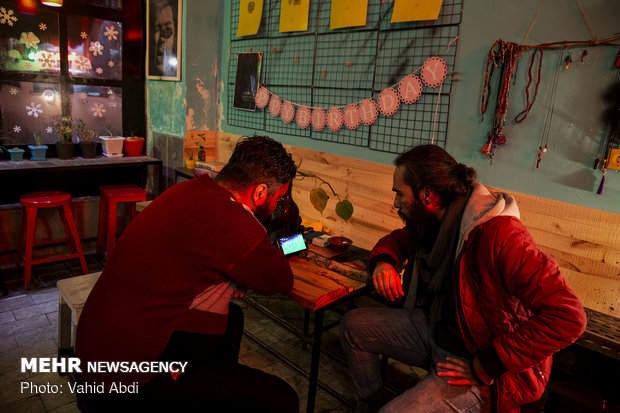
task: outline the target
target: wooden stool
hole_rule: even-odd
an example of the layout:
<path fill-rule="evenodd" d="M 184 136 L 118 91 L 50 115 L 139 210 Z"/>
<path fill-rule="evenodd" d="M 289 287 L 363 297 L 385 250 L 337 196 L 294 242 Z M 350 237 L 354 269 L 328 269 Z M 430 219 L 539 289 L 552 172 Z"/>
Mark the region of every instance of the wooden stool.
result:
<path fill-rule="evenodd" d="M 27 291 L 31 278 L 31 268 L 33 264 L 46 263 L 65 260 L 79 258 L 84 275 L 88 272 L 86 263 L 71 208 L 71 194 L 57 191 L 45 191 L 26 194 L 19 198 L 23 208 L 20 223 L 16 262 L 19 267 L 23 257 L 25 265 L 24 282 Z M 60 216 L 65 232 L 65 238 L 45 241 L 35 243 L 34 239 L 38 208 L 49 208 L 58 206 Z M 53 257 L 32 259 L 34 246 L 54 244 L 60 242 L 66 242 L 69 248 L 69 254 Z"/>
<path fill-rule="evenodd" d="M 75 337 L 75 333 L 81 312 L 90 293 L 101 273 L 102 272 L 98 272 L 59 280 L 57 284 L 59 295 L 58 340 L 58 357 L 74 355 Z"/>
<path fill-rule="evenodd" d="M 111 255 L 115 245 L 116 237 L 117 204 L 120 202 L 131 202 L 131 210 L 132 220 L 137 215 L 136 202 L 146 201 L 146 191 L 136 185 L 131 184 L 129 185 L 108 185 L 100 187 L 100 198 L 97 245 L 97 253 L 103 255 L 105 250 L 108 260 Z"/>

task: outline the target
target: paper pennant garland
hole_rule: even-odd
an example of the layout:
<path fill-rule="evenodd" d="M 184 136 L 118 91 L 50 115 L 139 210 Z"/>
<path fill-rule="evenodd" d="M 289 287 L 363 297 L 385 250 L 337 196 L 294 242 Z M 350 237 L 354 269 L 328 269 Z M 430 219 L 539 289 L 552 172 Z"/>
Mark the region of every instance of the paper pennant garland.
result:
<path fill-rule="evenodd" d="M 306 106 L 302 106 L 297 110 L 296 117 L 296 122 L 299 127 L 303 129 L 307 128 L 309 125 L 311 120 L 311 116 L 312 116 L 310 108 Z"/>
<path fill-rule="evenodd" d="M 277 117 L 280 113 L 282 102 L 280 98 L 275 95 L 271 97 L 269 105 L 269 111 L 273 117 Z"/>
<path fill-rule="evenodd" d="M 326 121 L 326 116 L 325 111 L 321 108 L 314 108 L 312 112 L 312 126 L 316 131 L 320 131 L 325 127 Z"/>
<path fill-rule="evenodd" d="M 421 73 L 422 79 L 425 84 L 430 87 L 435 88 L 442 84 L 446 77 L 447 71 L 447 67 L 445 63 L 442 58 L 436 57 L 432 57 L 427 59 L 421 69 Z"/>
<path fill-rule="evenodd" d="M 345 106 L 334 106 L 327 109 L 300 105 L 290 101 L 284 101 L 278 96 L 270 92 L 266 87 L 259 85 L 255 96 L 256 107 L 261 108 L 268 107 L 270 114 L 274 117 L 280 116 L 283 122 L 290 123 L 294 120 L 299 127 L 304 129 L 311 125 L 314 130 L 320 131 L 326 127 L 335 132 L 341 129 L 343 125 L 352 130 L 356 129 L 360 124 L 371 125 L 376 121 L 379 113 L 385 116 L 392 116 L 398 111 L 401 101 L 407 104 L 412 104 L 418 101 L 422 94 L 424 85 L 433 88 L 438 88 L 445 81 L 447 73 L 447 66 L 444 60 L 435 56 L 427 59 L 420 69 L 420 77 L 413 73 L 405 76 L 394 86 L 383 89 L 379 94 L 376 100 L 371 97 L 356 103 L 351 103 Z"/>

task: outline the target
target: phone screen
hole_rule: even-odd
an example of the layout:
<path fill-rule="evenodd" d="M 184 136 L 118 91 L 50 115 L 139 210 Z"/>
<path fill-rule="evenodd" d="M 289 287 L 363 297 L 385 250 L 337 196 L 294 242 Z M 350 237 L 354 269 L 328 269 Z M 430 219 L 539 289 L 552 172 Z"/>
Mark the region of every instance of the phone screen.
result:
<path fill-rule="evenodd" d="M 303 250 L 307 248 L 302 234 L 300 233 L 287 237 L 279 238 L 278 242 L 282 251 L 285 255 L 289 255 Z"/>

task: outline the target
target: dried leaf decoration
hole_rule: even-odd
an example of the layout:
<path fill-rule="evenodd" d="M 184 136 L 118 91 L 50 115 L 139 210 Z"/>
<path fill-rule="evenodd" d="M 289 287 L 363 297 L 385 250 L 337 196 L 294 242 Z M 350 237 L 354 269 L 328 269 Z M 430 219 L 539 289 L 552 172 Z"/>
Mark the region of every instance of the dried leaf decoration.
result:
<path fill-rule="evenodd" d="M 344 200 L 337 203 L 335 209 L 337 215 L 342 218 L 346 221 L 352 216 L 354 208 L 351 202 L 347 200 Z"/>
<path fill-rule="evenodd" d="M 321 187 L 317 187 L 312 189 L 310 193 L 310 200 L 315 209 L 319 211 L 322 214 L 327 204 L 329 197 L 325 191 Z"/>

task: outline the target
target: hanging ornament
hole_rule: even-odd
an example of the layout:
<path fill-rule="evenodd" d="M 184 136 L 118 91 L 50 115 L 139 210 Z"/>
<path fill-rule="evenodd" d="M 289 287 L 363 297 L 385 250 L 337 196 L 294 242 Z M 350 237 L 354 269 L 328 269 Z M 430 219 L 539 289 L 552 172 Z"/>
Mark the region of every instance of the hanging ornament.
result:
<path fill-rule="evenodd" d="M 299 127 L 303 129 L 307 128 L 309 126 L 311 119 L 311 111 L 309 107 L 305 106 L 300 106 L 302 107 L 299 107 L 296 113 L 296 122 Z"/>
<path fill-rule="evenodd" d="M 586 50 L 584 50 L 581 55 L 580 59 L 580 63 L 583 64 L 584 62 L 585 57 L 588 55 L 588 51 Z"/>
<path fill-rule="evenodd" d="M 536 168 L 538 168 L 540 167 L 540 163 L 542 159 L 543 154 L 547 151 L 548 147 L 547 145 L 543 146 L 545 147 L 539 146 L 539 151 L 537 157 L 537 161 Z"/>
<path fill-rule="evenodd" d="M 572 58 L 569 52 L 565 58 L 565 69 L 566 71 L 569 67 L 572 61 Z"/>
<path fill-rule="evenodd" d="M 325 126 L 326 122 L 326 115 L 324 109 L 320 108 L 314 108 L 312 112 L 312 116 L 311 121 L 313 129 L 317 131 L 321 131 Z"/>
<path fill-rule="evenodd" d="M 257 91 L 255 95 L 255 104 L 258 108 L 262 108 L 266 107 L 268 103 L 270 98 L 269 91 L 265 88 L 261 86 L 259 86 Z"/>
<path fill-rule="evenodd" d="M 289 123 L 294 119 L 295 115 L 295 109 L 293 104 L 289 101 L 285 101 L 282 106 L 280 115 L 283 122 L 288 123 Z"/>
<path fill-rule="evenodd" d="M 602 176 L 600 184 L 597 191 L 597 194 L 600 195 L 603 193 L 603 190 L 605 182 L 605 177 L 607 170 L 606 168 L 602 168 L 603 176 Z"/>
<path fill-rule="evenodd" d="M 327 127 L 331 130 L 335 132 L 341 129 L 344 121 L 342 112 L 339 107 L 330 107 L 327 112 Z"/>
<path fill-rule="evenodd" d="M 344 122 L 345 125 L 348 129 L 352 130 L 356 129 L 359 125 L 361 121 L 357 104 L 352 103 L 346 106 L 343 112 Z"/>
<path fill-rule="evenodd" d="M 271 97 L 269 105 L 269 110 L 270 114 L 274 117 L 277 117 L 280 113 L 281 108 L 282 104 L 282 100 L 277 96 L 275 95 Z"/>

